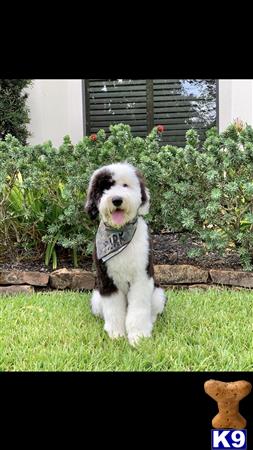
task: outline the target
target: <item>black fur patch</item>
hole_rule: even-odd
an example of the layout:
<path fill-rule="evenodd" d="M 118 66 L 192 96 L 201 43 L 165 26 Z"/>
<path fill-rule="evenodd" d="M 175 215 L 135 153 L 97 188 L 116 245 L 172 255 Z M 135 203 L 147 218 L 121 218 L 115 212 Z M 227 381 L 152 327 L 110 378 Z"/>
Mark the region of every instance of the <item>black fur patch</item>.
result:
<path fill-rule="evenodd" d="M 159 283 L 155 280 L 154 272 L 153 257 L 153 247 L 152 240 L 150 232 L 149 233 L 148 237 L 149 243 L 149 257 L 148 264 L 146 270 L 149 277 L 154 279 L 154 283 L 155 287 L 160 287 Z"/>
<path fill-rule="evenodd" d="M 92 181 L 92 184 L 89 190 L 86 204 L 85 209 L 91 218 L 91 219 L 95 219 L 98 214 L 98 205 L 104 191 L 108 189 L 113 186 L 115 182 L 112 178 L 112 173 L 107 169 L 101 169 Z"/>
<path fill-rule="evenodd" d="M 139 170 L 136 170 L 136 174 L 139 180 L 141 192 L 141 197 L 142 205 L 146 203 L 147 199 L 146 190 L 145 192 L 145 187 L 146 187 L 144 178 L 142 174 Z"/>
<path fill-rule="evenodd" d="M 96 287 L 99 291 L 100 295 L 106 296 L 118 291 L 117 287 L 114 285 L 113 280 L 109 277 L 107 273 L 107 269 L 105 263 L 102 262 L 102 260 L 98 260 L 97 256 L 96 247 L 96 243 L 94 246 L 93 259 L 96 266 L 97 277 L 96 278 Z"/>

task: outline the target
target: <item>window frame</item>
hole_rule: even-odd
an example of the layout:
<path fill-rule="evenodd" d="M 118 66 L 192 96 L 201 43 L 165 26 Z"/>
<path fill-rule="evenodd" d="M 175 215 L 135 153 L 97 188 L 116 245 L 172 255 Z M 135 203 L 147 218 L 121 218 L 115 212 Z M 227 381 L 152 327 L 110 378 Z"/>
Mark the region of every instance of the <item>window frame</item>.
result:
<path fill-rule="evenodd" d="M 89 95 L 88 90 L 89 86 L 88 79 L 82 79 L 82 94 L 83 116 L 83 126 L 84 136 L 91 134 L 90 113 Z M 154 126 L 154 121 L 153 98 L 153 79 L 147 79 L 147 126 L 148 134 Z M 216 83 L 216 126 L 219 133 L 219 79 L 215 79 Z"/>

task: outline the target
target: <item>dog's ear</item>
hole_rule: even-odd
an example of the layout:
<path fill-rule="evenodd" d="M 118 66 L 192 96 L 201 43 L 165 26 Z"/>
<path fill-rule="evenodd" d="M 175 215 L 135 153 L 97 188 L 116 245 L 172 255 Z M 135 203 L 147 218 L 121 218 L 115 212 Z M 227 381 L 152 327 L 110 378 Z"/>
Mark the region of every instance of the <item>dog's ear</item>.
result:
<path fill-rule="evenodd" d="M 90 182 L 88 188 L 86 201 L 85 206 L 85 210 L 88 214 L 93 221 L 97 216 L 98 214 L 97 199 L 98 195 L 97 190 L 97 182 L 96 182 L 98 175 L 97 173 L 94 173 L 90 180 Z"/>
<path fill-rule="evenodd" d="M 92 193 L 90 193 L 88 197 L 87 195 L 87 200 L 85 206 L 85 210 L 88 214 L 92 220 L 96 218 L 98 214 L 98 209 L 95 202 L 94 198 L 92 195 Z"/>
<path fill-rule="evenodd" d="M 87 198 L 85 208 L 86 211 L 92 219 L 96 218 L 99 212 L 98 207 L 101 197 L 106 189 L 110 189 L 114 182 L 112 178 L 112 174 L 107 167 L 103 167 L 96 170 L 91 177 L 89 185 L 87 194 Z"/>
<path fill-rule="evenodd" d="M 142 174 L 139 170 L 136 170 L 136 174 L 139 180 L 140 187 L 141 193 L 141 205 L 139 209 L 139 213 L 140 215 L 144 215 L 148 214 L 150 206 L 150 196 L 148 188 L 146 186 L 144 178 Z"/>

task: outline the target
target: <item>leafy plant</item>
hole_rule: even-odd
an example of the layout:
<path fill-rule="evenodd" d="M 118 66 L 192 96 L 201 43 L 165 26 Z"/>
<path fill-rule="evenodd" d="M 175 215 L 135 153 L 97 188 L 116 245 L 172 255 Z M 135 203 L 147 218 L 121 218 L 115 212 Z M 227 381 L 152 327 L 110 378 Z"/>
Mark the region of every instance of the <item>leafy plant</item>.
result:
<path fill-rule="evenodd" d="M 167 164 L 174 169 L 170 173 L 170 179 L 162 203 L 164 220 L 168 226 L 175 230 L 185 230 L 192 231 L 200 237 L 204 244 L 202 252 L 218 251 L 222 255 L 229 249 L 234 249 L 239 253 L 243 267 L 248 270 L 252 270 L 253 241 L 253 129 L 249 125 L 243 126 L 235 122 L 219 135 L 216 129 L 209 130 L 203 146 L 199 148 L 197 133 L 193 129 L 187 132 L 187 143 L 185 149 L 160 149 L 166 154 L 170 151 Z"/>
<path fill-rule="evenodd" d="M 74 265 L 77 266 L 80 258 L 91 253 L 96 226 L 84 212 L 85 197 L 90 176 L 96 168 L 112 162 L 127 161 L 138 167 L 144 173 L 151 195 L 151 209 L 148 218 L 152 231 L 189 231 L 196 234 L 203 242 L 203 247 L 191 251 L 191 255 L 196 256 L 201 252 L 218 251 L 221 255 L 230 249 L 237 250 L 245 269 L 252 271 L 253 239 L 253 128 L 237 121 L 219 135 L 215 128 L 208 131 L 203 145 L 194 129 L 186 132 L 186 144 L 184 148 L 167 145 L 162 146 L 162 126 L 155 127 L 146 138 L 133 137 L 129 125 L 119 124 L 110 127 L 110 134 L 107 138 L 104 130 L 82 139 L 75 147 L 67 135 L 64 139 L 62 145 L 55 149 L 50 141 L 38 146 L 24 146 L 15 138 L 9 135 L 0 142 L 0 246 L 12 252 L 17 248 L 32 249 L 39 253 L 44 253 L 46 263 L 57 267 L 60 249 L 68 249 L 72 251 Z"/>
<path fill-rule="evenodd" d="M 28 95 L 25 89 L 31 84 L 31 80 L 23 79 L 0 79 L 0 139 L 5 137 L 7 134 L 11 134 L 20 140 L 24 145 L 29 135 L 27 128 L 27 124 L 29 123 L 29 111 L 26 103 Z"/>

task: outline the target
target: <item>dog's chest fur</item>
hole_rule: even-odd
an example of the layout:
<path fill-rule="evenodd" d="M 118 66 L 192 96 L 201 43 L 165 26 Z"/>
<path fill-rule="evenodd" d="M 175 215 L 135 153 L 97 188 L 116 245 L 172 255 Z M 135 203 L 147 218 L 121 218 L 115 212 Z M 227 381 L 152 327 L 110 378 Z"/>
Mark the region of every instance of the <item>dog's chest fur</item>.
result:
<path fill-rule="evenodd" d="M 113 281 L 116 287 L 126 293 L 131 285 L 137 280 L 141 280 L 146 281 L 148 277 L 148 270 L 150 251 L 150 244 L 147 224 L 145 222 L 142 217 L 139 217 L 137 228 L 132 240 L 122 252 L 115 256 L 105 263 L 106 265 L 108 275 Z"/>

